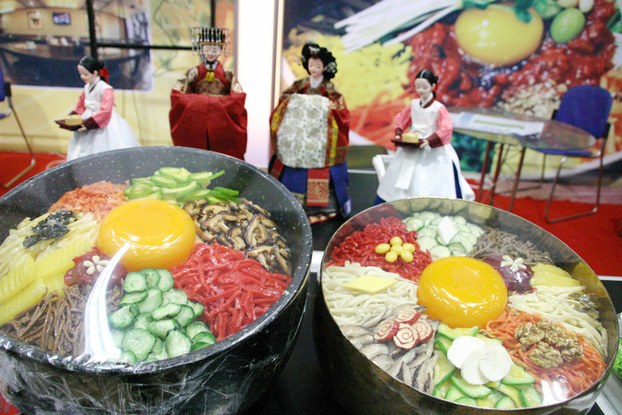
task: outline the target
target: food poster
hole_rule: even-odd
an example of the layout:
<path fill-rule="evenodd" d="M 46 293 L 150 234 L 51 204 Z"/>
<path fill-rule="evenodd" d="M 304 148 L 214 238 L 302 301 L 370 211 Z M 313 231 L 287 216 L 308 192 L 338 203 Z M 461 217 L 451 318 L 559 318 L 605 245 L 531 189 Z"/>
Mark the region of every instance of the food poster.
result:
<path fill-rule="evenodd" d="M 83 84 L 76 71 L 76 65 L 83 56 L 91 54 L 89 36 L 90 30 L 87 7 L 83 4 L 78 7 L 67 6 L 28 8 L 17 6 L 4 8 L 1 12 L 0 61 L 7 77 L 16 85 L 39 87 L 70 87 L 81 88 Z M 151 2 L 131 2 L 118 1 L 94 6 L 95 19 L 94 32 L 98 43 L 135 44 L 142 45 L 151 43 Z M 145 49 L 127 49 L 112 47 L 99 47 L 98 58 L 106 63 L 110 82 L 115 88 L 133 90 L 150 90 L 153 84 L 150 51 Z"/>
<path fill-rule="evenodd" d="M 416 96 L 412 80 L 420 69 L 429 68 L 440 78 L 436 97 L 448 107 L 472 107 L 495 108 L 549 118 L 570 86 L 585 84 L 605 86 L 617 98 L 622 88 L 621 55 L 617 48 L 622 28 L 619 5 L 612 0 L 520 0 L 502 3 L 491 0 L 445 0 L 315 1 L 289 0 L 285 2 L 282 65 L 282 81 L 285 86 L 306 73 L 298 61 L 301 48 L 306 41 L 314 41 L 328 48 L 336 56 L 339 71 L 333 81 L 345 98 L 351 114 L 351 145 L 379 145 L 392 150 L 393 117 Z M 455 133 L 452 142 L 459 155 L 464 171 L 480 170 L 486 141 Z M 606 162 L 617 160 L 622 156 L 622 107 L 618 97 L 611 112 L 612 131 L 608 143 Z M 528 150 L 522 177 L 539 177 L 542 155 Z M 595 168 L 592 160 L 567 161 L 575 171 Z M 547 167 L 552 173 L 556 161 L 547 160 Z M 514 168 L 511 151 L 506 166 Z"/>

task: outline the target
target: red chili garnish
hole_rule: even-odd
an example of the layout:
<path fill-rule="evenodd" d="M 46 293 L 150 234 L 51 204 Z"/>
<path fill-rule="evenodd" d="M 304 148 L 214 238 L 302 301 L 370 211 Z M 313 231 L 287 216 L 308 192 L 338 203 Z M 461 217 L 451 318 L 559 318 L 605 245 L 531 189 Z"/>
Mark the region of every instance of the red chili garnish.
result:
<path fill-rule="evenodd" d="M 111 259 L 95 247 L 83 255 L 73 259 L 75 266 L 66 272 L 64 277 L 65 285 L 70 286 L 80 284 L 89 284 L 95 281 L 99 276 L 101 272 L 97 269 L 91 274 L 87 274 L 88 267 L 84 265 L 85 260 L 93 262 L 93 257 L 98 256 L 105 261 Z M 127 270 L 122 265 L 118 264 L 114 269 L 109 283 L 110 286 L 115 285 L 120 282 L 127 273 Z"/>

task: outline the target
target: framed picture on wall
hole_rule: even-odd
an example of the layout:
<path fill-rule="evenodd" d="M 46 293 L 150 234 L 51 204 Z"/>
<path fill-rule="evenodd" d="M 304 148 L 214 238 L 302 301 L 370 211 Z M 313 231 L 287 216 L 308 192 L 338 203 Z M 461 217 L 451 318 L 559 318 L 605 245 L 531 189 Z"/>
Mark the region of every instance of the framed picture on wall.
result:
<path fill-rule="evenodd" d="M 39 11 L 32 11 L 27 13 L 28 23 L 29 30 L 30 29 L 43 29 L 41 14 Z"/>

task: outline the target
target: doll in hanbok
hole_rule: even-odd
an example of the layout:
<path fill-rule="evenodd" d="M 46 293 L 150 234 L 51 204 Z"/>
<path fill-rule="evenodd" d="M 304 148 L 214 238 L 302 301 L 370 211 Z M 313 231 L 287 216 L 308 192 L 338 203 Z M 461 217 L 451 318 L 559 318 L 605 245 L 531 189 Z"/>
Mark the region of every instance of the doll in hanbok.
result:
<path fill-rule="evenodd" d="M 224 69 L 223 65 L 219 62 L 219 58 L 225 49 L 228 42 L 228 33 L 225 29 L 211 28 L 193 28 L 193 46 L 203 60 L 198 66 L 190 68 L 183 77 L 174 84 L 171 93 L 171 108 L 169 112 L 169 118 L 172 140 L 174 145 L 210 150 L 235 157 L 244 161 L 247 144 L 247 113 L 244 105 L 246 96 L 233 73 Z"/>
<path fill-rule="evenodd" d="M 302 47 L 301 62 L 309 76 L 296 81 L 283 92 L 276 107 L 270 117 L 271 137 L 273 154 L 269 168 L 271 174 L 287 187 L 303 206 L 312 224 L 339 216 L 346 217 L 351 213 L 351 203 L 346 158 L 349 145 L 349 113 L 344 98 L 337 90 L 331 80 L 337 72 L 336 60 L 330 51 L 314 43 L 307 43 Z"/>
<path fill-rule="evenodd" d="M 461 172 L 459 159 L 451 143 L 453 127 L 449 112 L 443 104 L 436 100 L 435 92 L 438 79 L 430 70 L 424 69 L 417 74 L 415 80 L 415 89 L 420 98 L 414 100 L 395 117 L 395 136 L 393 140 L 397 148 L 384 174 L 380 179 L 375 204 L 413 197 L 442 197 L 474 200 L 474 193 Z"/>
<path fill-rule="evenodd" d="M 77 69 L 81 79 L 86 83 L 75 107 L 69 115 L 80 115 L 80 124 L 68 126 L 64 123 L 59 123 L 60 127 L 75 131 L 69 143 L 67 153 L 67 160 L 72 160 L 84 156 L 104 151 L 140 146 L 139 145 L 129 125 L 114 109 L 114 89 L 106 82 L 108 74 L 103 63 L 91 56 L 85 56 L 79 62 Z"/>

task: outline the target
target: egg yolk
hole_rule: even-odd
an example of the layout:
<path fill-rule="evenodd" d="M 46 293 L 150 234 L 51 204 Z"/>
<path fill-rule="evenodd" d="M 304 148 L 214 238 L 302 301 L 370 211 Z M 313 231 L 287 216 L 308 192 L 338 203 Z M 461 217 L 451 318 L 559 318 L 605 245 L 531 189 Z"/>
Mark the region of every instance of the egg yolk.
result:
<path fill-rule="evenodd" d="M 161 200 L 150 199 L 131 201 L 112 209 L 101 223 L 97 241 L 98 246 L 105 254 L 112 256 L 122 247 L 128 243 L 129 247 L 121 260 L 121 264 L 130 271 L 136 271 L 147 268 L 165 268 L 169 269 L 184 262 L 189 256 L 194 246 L 195 238 L 195 227 L 192 219 L 184 210 L 177 206 Z"/>
<path fill-rule="evenodd" d="M 426 267 L 419 278 L 418 298 L 419 304 L 427 308 L 427 313 L 432 319 L 439 320 L 453 328 L 478 326 L 482 329 L 488 321 L 498 318 L 505 309 L 507 302 L 507 289 L 501 276 L 493 267 L 482 261 L 473 258 L 453 256 L 436 260 Z"/>
<path fill-rule="evenodd" d="M 480 63 L 498 66 L 505 66 L 515 64 L 528 57 L 536 51 L 540 45 L 544 30 L 543 21 L 537 12 L 530 10 L 531 19 L 529 23 L 525 23 L 517 18 L 510 7 L 499 5 L 491 5 L 484 9 L 467 9 L 462 12 L 456 21 L 455 30 L 457 41 L 462 50 Z"/>

